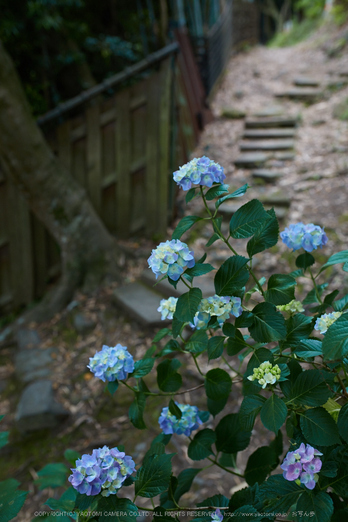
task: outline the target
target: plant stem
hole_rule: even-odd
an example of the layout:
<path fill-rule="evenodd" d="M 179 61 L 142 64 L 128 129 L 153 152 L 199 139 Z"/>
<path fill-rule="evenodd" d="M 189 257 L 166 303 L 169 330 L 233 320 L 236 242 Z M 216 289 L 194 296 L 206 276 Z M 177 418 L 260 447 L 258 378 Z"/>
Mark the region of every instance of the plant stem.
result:
<path fill-rule="evenodd" d="M 201 370 L 199 366 L 195 356 L 192 354 L 191 354 L 195 363 L 197 369 L 200 374 L 204 377 L 205 377 L 205 375 Z M 199 385 L 202 386 L 204 385 Z"/>
<path fill-rule="evenodd" d="M 143 394 L 149 396 L 173 396 L 187 393 L 198 389 L 204 386 L 203 382 L 202 384 L 198 385 L 194 387 L 183 391 L 162 393 L 150 392 L 144 391 Z M 119 381 L 125 385 L 135 393 L 138 391 L 128 385 L 123 381 Z M 204 374 L 201 375 L 204 376 Z"/>
<path fill-rule="evenodd" d="M 235 472 L 225 467 L 216 461 L 209 457 L 206 458 L 222 469 L 227 472 L 234 475 L 239 476 L 239 477 L 244 478 L 244 475 L 241 474 L 237 472 Z"/>
<path fill-rule="evenodd" d="M 322 300 L 319 293 L 319 290 L 314 277 L 312 271 L 310 267 L 308 267 L 308 270 L 315 289 L 315 293 L 318 301 L 320 304 L 323 304 Z"/>

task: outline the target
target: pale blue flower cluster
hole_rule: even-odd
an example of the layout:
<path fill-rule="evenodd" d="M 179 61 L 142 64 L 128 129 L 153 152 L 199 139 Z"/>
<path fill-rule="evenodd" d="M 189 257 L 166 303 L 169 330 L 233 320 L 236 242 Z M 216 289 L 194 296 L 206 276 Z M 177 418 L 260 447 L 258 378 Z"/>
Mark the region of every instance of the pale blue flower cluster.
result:
<path fill-rule="evenodd" d="M 92 496 L 97 495 L 101 492 L 102 496 L 108 496 L 112 494 L 116 494 L 118 489 L 122 486 L 123 482 L 135 471 L 135 464 L 130 456 L 126 456 L 124 452 L 119 451 L 117 447 L 110 449 L 106 446 L 93 450 L 92 455 L 86 454 L 76 461 L 76 468 L 71 468 L 72 474 L 68 479 L 74 488 L 81 494 Z"/>
<path fill-rule="evenodd" d="M 158 421 L 162 430 L 164 434 L 183 434 L 188 436 L 202 424 L 202 422 L 199 416 L 199 411 L 197 407 L 189 405 L 179 404 L 176 401 L 176 404 L 182 412 L 182 416 L 180 419 L 176 418 L 173 414 L 171 414 L 168 407 L 163 408 L 160 416 Z"/>
<path fill-rule="evenodd" d="M 87 366 L 95 376 L 103 381 L 103 382 L 108 381 L 122 380 L 127 378 L 128 373 L 132 373 L 134 369 L 134 361 L 132 355 L 128 352 L 127 347 L 123 347 L 121 344 L 117 344 L 115 347 L 103 346 L 101 351 L 97 352 L 90 360 L 90 364 Z"/>
<path fill-rule="evenodd" d="M 308 444 L 302 443 L 299 448 L 295 451 L 288 452 L 283 462 L 280 467 L 284 470 L 283 475 L 286 480 L 291 481 L 296 481 L 296 483 L 303 484 L 310 490 L 314 489 L 315 485 L 318 480 L 318 473 L 322 466 L 322 462 L 319 457 L 323 454 Z"/>
<path fill-rule="evenodd" d="M 198 310 L 194 318 L 194 322 L 190 325 L 197 329 L 202 329 L 206 328 L 211 318 L 215 316 L 220 326 L 221 327 L 226 320 L 232 315 L 236 317 L 240 316 L 242 312 L 241 301 L 240 297 L 214 295 L 214 296 L 202 299 L 199 305 Z"/>
<path fill-rule="evenodd" d="M 161 320 L 165 320 L 167 319 L 172 320 L 176 309 L 176 305 L 178 300 L 179 299 L 174 297 L 170 297 L 167 299 L 163 299 L 160 301 L 160 305 L 157 310 L 157 311 L 161 313 Z"/>
<path fill-rule="evenodd" d="M 204 156 L 200 159 L 195 158 L 181 167 L 173 175 L 174 181 L 185 191 L 190 189 L 194 183 L 194 185 L 200 185 L 210 187 L 215 183 L 222 183 L 226 177 L 222 167 L 217 163 Z"/>
<path fill-rule="evenodd" d="M 177 281 L 186 268 L 192 268 L 195 264 L 194 255 L 193 251 L 190 251 L 188 246 L 179 240 L 175 239 L 160 243 L 156 249 L 152 250 L 152 254 L 148 259 L 149 266 L 156 275 L 156 279 L 160 275 L 164 276 L 167 275 L 172 280 Z"/>
<path fill-rule="evenodd" d="M 308 224 L 306 225 L 301 222 L 300 223 L 292 224 L 279 234 L 285 244 L 294 251 L 303 248 L 305 251 L 310 252 L 327 244 L 328 239 L 323 229 L 319 226 L 312 224 Z"/>
<path fill-rule="evenodd" d="M 327 329 L 342 315 L 342 312 L 333 312 L 328 314 L 324 314 L 316 320 L 316 322 L 314 326 L 314 329 L 318 331 L 322 334 L 326 333 Z"/>
<path fill-rule="evenodd" d="M 222 522 L 223 518 L 223 514 L 221 512 L 219 508 L 215 510 L 215 512 L 211 514 L 211 517 L 214 522 Z"/>

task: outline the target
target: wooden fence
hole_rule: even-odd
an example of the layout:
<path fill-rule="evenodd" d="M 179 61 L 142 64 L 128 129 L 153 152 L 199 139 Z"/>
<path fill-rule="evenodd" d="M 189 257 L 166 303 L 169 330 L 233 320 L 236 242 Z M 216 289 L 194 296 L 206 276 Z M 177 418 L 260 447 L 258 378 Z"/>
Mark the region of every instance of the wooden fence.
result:
<path fill-rule="evenodd" d="M 94 207 L 109 230 L 120 238 L 136 233 L 145 233 L 148 237 L 164 236 L 167 224 L 174 212 L 175 186 L 171 179 L 172 172 L 180 165 L 186 162 L 197 141 L 200 130 L 197 113 L 200 93 L 193 90 L 183 56 L 177 57 L 178 44 L 158 52 L 152 61 L 151 56 L 134 67 L 138 75 L 136 83 L 131 69 L 106 82 L 65 103 L 39 119 L 50 145 L 72 175 L 85 188 Z M 24 198 L 16 186 L 0 170 L 0 314 L 21 307 L 42 296 L 49 282 L 59 275 L 60 265 L 59 249 L 45 228 L 30 211 Z M 119 83 L 124 77 L 133 79 L 133 85 L 120 89 Z M 101 94 L 117 86 L 118 90 L 106 98 Z M 51 121 L 60 117 L 61 123 L 53 125 Z M 75 110 L 75 117 L 67 117 L 69 111 Z"/>

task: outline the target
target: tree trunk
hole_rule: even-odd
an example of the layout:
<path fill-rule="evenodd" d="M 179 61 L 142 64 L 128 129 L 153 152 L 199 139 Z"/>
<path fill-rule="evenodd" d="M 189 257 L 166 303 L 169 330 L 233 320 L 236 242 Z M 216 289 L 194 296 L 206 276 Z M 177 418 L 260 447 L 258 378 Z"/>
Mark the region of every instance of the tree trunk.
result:
<path fill-rule="evenodd" d="M 106 277 L 118 278 L 117 262 L 119 251 L 115 240 L 108 232 L 94 210 L 84 190 L 71 176 L 51 151 L 33 117 L 12 61 L 0 42 L 0 156 L 6 175 L 13 179 L 26 198 L 31 209 L 54 237 L 61 249 L 62 275 L 60 283 L 53 293 L 45 298 L 38 310 L 31 318 L 48 318 L 64 306 L 72 297 L 75 289 L 79 286 L 89 289 L 101 282 Z"/>

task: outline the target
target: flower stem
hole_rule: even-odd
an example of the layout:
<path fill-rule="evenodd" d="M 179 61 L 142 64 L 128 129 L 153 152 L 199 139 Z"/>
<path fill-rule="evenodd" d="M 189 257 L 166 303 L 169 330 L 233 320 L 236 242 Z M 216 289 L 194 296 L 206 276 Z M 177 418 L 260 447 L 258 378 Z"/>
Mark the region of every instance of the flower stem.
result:
<path fill-rule="evenodd" d="M 315 293 L 318 301 L 320 304 L 323 304 L 322 300 L 320 296 L 319 290 L 314 277 L 312 271 L 310 267 L 308 267 L 308 270 L 312 281 L 315 289 Z"/>

